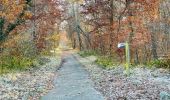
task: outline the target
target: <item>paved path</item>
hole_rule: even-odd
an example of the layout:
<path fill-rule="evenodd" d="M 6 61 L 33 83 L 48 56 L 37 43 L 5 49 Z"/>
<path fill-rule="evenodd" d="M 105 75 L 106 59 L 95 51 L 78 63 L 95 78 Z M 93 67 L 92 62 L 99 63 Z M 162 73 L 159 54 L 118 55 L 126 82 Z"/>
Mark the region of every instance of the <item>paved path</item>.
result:
<path fill-rule="evenodd" d="M 58 74 L 54 81 L 55 87 L 55 88 L 48 93 L 48 94 L 41 98 L 41 100 L 104 100 L 104 97 L 97 91 L 93 88 L 93 83 L 89 78 L 88 74 L 85 69 L 83 69 L 82 65 L 75 59 L 73 55 L 69 55 L 65 57 L 65 61 L 61 68 L 58 72 Z"/>

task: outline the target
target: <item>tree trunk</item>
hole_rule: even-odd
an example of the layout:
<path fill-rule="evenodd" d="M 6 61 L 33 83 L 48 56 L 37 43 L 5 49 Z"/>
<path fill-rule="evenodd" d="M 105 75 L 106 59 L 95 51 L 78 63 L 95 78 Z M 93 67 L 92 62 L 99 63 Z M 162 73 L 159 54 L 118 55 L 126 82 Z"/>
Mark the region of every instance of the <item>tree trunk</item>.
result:
<path fill-rule="evenodd" d="M 135 49 L 135 59 L 134 60 L 135 64 L 139 64 L 139 60 L 138 49 Z"/>
<path fill-rule="evenodd" d="M 151 45 L 151 50 L 153 57 L 154 60 L 158 59 L 157 52 L 157 46 L 154 34 L 155 33 L 151 32 L 151 41 L 152 47 Z"/>
<path fill-rule="evenodd" d="M 112 27 L 113 25 L 113 8 L 114 10 L 113 0 L 110 0 L 110 6 L 111 10 L 110 17 L 110 36 L 109 34 L 110 39 L 109 52 L 110 56 L 112 51 L 113 45 L 113 31 L 112 33 L 113 29 Z"/>

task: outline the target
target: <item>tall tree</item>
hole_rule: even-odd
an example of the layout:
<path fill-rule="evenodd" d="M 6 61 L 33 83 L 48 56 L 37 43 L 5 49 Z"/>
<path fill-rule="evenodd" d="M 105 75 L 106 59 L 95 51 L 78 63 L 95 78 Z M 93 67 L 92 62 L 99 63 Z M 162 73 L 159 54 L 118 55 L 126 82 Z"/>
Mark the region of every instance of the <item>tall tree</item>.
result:
<path fill-rule="evenodd" d="M 17 1 L 11 0 L 1 0 L 0 3 L 0 41 L 1 43 L 7 38 L 11 31 L 12 31 L 18 26 L 26 20 L 26 18 L 29 18 L 26 16 L 31 16 L 26 12 L 28 11 L 27 7 L 28 9 L 28 5 L 29 7 L 30 5 L 31 0 L 21 0 Z"/>

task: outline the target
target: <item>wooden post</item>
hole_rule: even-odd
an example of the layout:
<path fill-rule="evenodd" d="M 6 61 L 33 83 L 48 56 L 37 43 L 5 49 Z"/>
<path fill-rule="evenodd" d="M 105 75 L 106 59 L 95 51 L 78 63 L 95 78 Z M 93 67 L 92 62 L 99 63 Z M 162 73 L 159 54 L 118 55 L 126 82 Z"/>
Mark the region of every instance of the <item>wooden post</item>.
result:
<path fill-rule="evenodd" d="M 126 57 L 126 64 L 125 65 L 126 73 L 129 77 L 130 71 L 129 67 L 130 65 L 130 52 L 129 43 L 127 42 L 125 43 Z"/>

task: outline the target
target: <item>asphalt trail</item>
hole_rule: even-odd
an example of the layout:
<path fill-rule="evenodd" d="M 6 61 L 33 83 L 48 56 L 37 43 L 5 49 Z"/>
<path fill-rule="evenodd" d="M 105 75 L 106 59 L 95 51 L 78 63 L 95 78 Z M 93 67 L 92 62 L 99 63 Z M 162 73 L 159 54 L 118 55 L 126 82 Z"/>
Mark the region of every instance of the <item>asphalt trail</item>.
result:
<path fill-rule="evenodd" d="M 75 59 L 73 55 L 69 54 L 65 56 L 64 59 L 62 66 L 58 71 L 56 76 L 54 80 L 55 88 L 52 90 L 46 95 L 41 98 L 41 100 L 105 100 L 103 96 L 97 91 L 95 90 L 93 86 L 93 82 L 90 79 L 88 75 L 88 73 L 79 62 Z"/>

